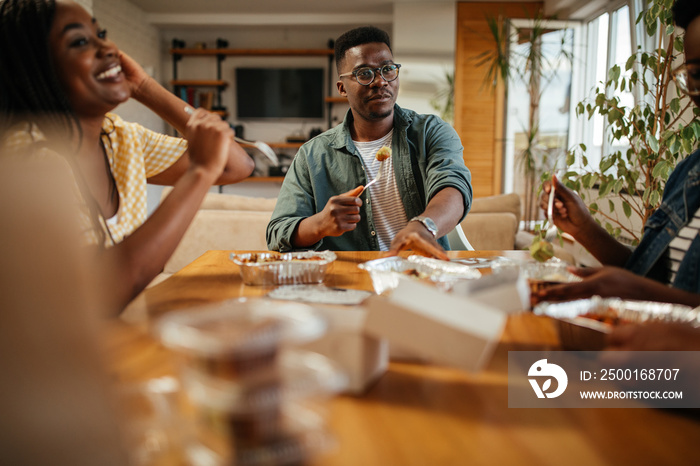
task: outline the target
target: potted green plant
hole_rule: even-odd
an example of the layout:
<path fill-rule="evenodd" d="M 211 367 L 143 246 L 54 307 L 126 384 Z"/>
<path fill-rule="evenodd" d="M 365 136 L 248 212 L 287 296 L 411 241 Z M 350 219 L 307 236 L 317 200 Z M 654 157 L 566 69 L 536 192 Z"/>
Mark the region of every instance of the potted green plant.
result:
<path fill-rule="evenodd" d="M 618 238 L 622 236 L 635 245 L 641 238 L 644 223 L 660 204 L 664 187 L 670 173 L 678 162 L 693 151 L 700 137 L 700 124 L 696 118 L 700 112 L 673 84 L 673 66 L 683 53 L 683 41 L 674 28 L 671 9 L 674 0 L 652 0 L 648 8 L 637 17 L 637 24 L 643 22 L 645 32 L 650 38 L 657 37 L 655 50 L 648 52 L 638 49 L 626 62 L 624 71 L 617 64 L 609 71 L 607 81 L 595 89 L 595 95 L 577 104 L 576 111 L 578 116 L 586 115 L 590 119 L 596 114 L 602 115 L 608 123 L 607 137 L 611 147 L 627 146 L 627 149 L 615 149 L 603 154 L 597 167 L 588 162 L 586 145 L 578 144 L 567 154 L 567 171 L 561 178 L 567 186 L 579 193 L 595 218 L 609 233 Z M 615 94 L 616 90 L 631 92 L 640 88 L 642 97 L 632 106 L 625 106 Z M 639 228 L 630 227 L 635 223 L 643 226 Z M 544 174 L 543 180 L 549 178 L 550 174 Z"/>
<path fill-rule="evenodd" d="M 476 66 L 487 66 L 483 85 L 494 90 L 500 80 L 506 83 L 516 81 L 523 84 L 527 90 L 529 100 L 527 121 L 522 129 L 524 137 L 524 148 L 517 153 L 516 168 L 524 178 L 523 199 L 523 218 L 526 230 L 531 228 L 540 217 L 539 206 L 537 201 L 540 176 L 554 163 L 551 159 L 551 151 L 544 143 L 540 134 L 540 103 L 544 92 L 548 85 L 555 77 L 559 62 L 572 60 L 569 44 L 562 39 L 553 55 L 551 44 L 546 52 L 543 45 L 545 37 L 552 30 L 545 19 L 539 14 L 524 27 L 513 27 L 503 18 L 488 17 L 487 22 L 495 43 L 494 49 L 479 55 L 476 59 Z M 522 45 L 516 50 L 508 47 L 512 42 Z"/>

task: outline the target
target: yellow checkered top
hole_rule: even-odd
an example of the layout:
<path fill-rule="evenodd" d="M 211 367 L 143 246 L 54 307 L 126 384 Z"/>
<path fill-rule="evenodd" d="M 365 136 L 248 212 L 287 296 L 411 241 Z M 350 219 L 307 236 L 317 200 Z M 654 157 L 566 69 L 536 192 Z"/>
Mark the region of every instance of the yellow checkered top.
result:
<path fill-rule="evenodd" d="M 147 179 L 164 171 L 177 161 L 187 148 L 187 143 L 185 139 L 168 136 L 149 130 L 138 124 L 126 122 L 117 115 L 108 114 L 102 127 L 110 140 L 103 140 L 109 161 L 119 192 L 119 206 L 116 223 L 110 222 L 110 232 L 115 242 L 119 242 L 130 234 L 146 220 L 147 212 Z"/>
<path fill-rule="evenodd" d="M 80 174 L 76 172 L 77 166 L 68 160 L 76 180 L 76 193 L 82 193 L 79 200 L 82 226 L 86 242 L 90 244 L 97 244 L 103 236 L 106 246 L 110 246 L 113 242 L 118 243 L 135 230 L 147 219 L 147 179 L 164 171 L 177 161 L 187 148 L 187 140 L 168 136 L 149 130 L 138 124 L 127 122 L 115 114 L 107 114 L 102 126 L 107 135 L 103 140 L 110 166 L 115 179 L 119 196 L 119 205 L 116 221 L 109 221 L 109 227 L 94 207 L 91 214 L 89 205 L 95 205 L 87 193 L 81 191 Z M 9 152 L 20 152 L 26 148 L 32 156 L 57 156 L 56 152 L 46 144 L 46 138 L 35 124 L 25 123 L 12 128 L 2 145 Z M 99 227 L 103 229 L 109 228 L 110 234 L 100 234 Z"/>

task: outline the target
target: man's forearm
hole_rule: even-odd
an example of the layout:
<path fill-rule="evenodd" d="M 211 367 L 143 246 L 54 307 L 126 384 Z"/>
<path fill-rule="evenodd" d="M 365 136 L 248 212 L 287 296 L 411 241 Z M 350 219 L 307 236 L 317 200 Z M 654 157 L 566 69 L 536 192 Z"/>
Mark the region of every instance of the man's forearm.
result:
<path fill-rule="evenodd" d="M 318 218 L 320 214 L 316 214 L 306 218 L 299 222 L 292 235 L 291 242 L 294 248 L 298 248 L 307 247 L 315 244 L 322 240 L 324 236 L 320 231 Z"/>
<path fill-rule="evenodd" d="M 444 236 L 454 229 L 463 215 L 464 211 L 464 200 L 461 192 L 455 188 L 447 187 L 435 194 L 428 204 L 422 215 L 429 217 L 435 222 L 438 228 L 438 237 Z"/>

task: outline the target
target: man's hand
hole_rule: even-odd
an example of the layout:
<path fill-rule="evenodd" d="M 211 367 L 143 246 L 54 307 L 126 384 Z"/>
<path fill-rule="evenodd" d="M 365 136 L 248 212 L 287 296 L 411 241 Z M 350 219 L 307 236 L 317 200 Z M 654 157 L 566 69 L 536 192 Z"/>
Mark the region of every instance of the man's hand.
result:
<path fill-rule="evenodd" d="M 411 221 L 396 235 L 391 244 L 390 249 L 387 254 L 389 256 L 397 256 L 401 250 L 412 250 L 424 255 L 444 260 L 450 260 L 444 250 L 437 242 L 433 236 L 421 222 Z"/>
<path fill-rule="evenodd" d="M 361 219 L 360 211 L 363 201 L 357 197 L 363 191 L 363 185 L 347 192 L 330 198 L 323 210 L 319 214 L 319 221 L 320 223 L 319 232 L 322 237 L 331 236 L 339 236 L 348 231 L 354 230 Z"/>

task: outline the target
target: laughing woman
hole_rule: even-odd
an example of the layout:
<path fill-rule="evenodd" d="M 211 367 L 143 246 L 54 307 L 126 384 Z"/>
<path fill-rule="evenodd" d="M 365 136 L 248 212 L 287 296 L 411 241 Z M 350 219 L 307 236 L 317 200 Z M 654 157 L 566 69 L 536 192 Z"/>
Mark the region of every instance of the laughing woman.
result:
<path fill-rule="evenodd" d="M 123 308 L 161 271 L 185 232 L 211 185 L 234 183 L 250 175 L 254 167 L 252 159 L 235 142 L 228 124 L 212 113 L 197 109 L 191 116 L 185 112 L 183 102 L 148 76 L 140 66 L 116 47 L 95 19 L 78 4 L 65 0 L 2 0 L 0 6 L 0 144 L 3 155 L 18 151 L 44 155 L 62 153 L 79 189 L 87 243 L 97 246 L 103 259 L 113 265 L 117 278 L 109 286 L 111 298 L 118 309 Z M 183 134 L 185 139 L 166 136 L 125 121 L 109 112 L 132 97 L 152 110 Z M 150 217 L 146 216 L 146 183 L 173 186 L 173 190 Z"/>

